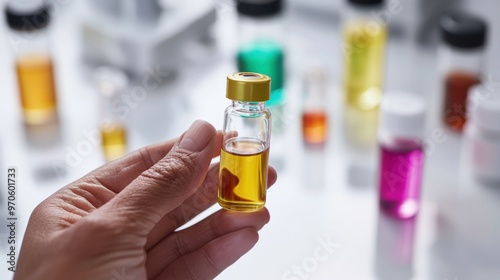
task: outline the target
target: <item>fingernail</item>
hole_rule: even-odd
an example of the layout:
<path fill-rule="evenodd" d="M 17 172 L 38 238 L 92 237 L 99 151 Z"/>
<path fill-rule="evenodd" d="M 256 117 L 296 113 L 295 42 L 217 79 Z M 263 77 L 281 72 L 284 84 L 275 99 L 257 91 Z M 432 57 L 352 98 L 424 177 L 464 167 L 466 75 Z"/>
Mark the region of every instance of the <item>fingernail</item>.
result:
<path fill-rule="evenodd" d="M 186 150 L 195 152 L 203 150 L 210 141 L 213 136 L 215 131 L 213 127 L 207 123 L 203 121 L 195 121 L 191 126 L 186 132 L 179 143 L 179 147 Z"/>

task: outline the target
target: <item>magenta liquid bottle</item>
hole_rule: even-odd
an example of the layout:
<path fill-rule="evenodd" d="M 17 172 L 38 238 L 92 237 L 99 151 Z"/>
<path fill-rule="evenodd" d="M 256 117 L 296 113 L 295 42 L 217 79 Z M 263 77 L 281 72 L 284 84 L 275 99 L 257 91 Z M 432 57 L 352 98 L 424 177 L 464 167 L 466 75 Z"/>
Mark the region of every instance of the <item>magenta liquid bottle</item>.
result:
<path fill-rule="evenodd" d="M 420 194 L 424 157 L 422 144 L 425 122 L 425 106 L 422 100 L 414 95 L 406 93 L 395 93 L 384 96 L 381 106 L 381 115 L 379 133 L 380 164 L 379 183 L 379 203 L 382 210 L 391 215 L 400 218 L 407 218 L 415 216 L 418 212 L 420 201 Z"/>

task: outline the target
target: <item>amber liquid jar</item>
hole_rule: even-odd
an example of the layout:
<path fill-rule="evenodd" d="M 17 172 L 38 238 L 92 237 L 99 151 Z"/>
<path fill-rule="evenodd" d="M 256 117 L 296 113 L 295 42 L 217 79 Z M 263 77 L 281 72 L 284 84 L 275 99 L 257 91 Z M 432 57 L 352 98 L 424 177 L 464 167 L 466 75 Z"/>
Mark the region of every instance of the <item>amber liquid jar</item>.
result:
<path fill-rule="evenodd" d="M 481 19 L 473 16 L 461 13 L 453 13 L 443 17 L 440 22 L 441 35 L 443 44 L 439 54 L 442 74 L 444 96 L 443 100 L 442 119 L 444 123 L 450 130 L 461 133 L 466 122 L 467 116 L 467 110 L 466 106 L 469 89 L 481 81 L 482 65 L 487 29 L 486 23 Z"/>
<path fill-rule="evenodd" d="M 49 37 L 48 30 L 50 19 L 49 6 L 42 1 L 11 1 L 6 5 L 5 14 L 9 29 L 9 34 L 15 56 L 15 67 L 18 84 L 19 98 L 23 115 L 24 123 L 28 125 L 42 125 L 54 122 L 57 118 L 57 102 L 53 63 L 49 50 Z"/>

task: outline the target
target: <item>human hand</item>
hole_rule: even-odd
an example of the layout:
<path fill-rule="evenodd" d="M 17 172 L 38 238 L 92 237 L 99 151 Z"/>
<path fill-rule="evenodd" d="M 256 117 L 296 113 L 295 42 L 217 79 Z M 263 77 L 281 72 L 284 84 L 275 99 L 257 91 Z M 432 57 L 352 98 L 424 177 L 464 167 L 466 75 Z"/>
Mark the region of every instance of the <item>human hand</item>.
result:
<path fill-rule="evenodd" d="M 212 279 L 253 247 L 258 239 L 258 232 L 269 220 L 269 214 L 266 208 L 252 213 L 239 213 L 220 210 L 191 227 L 179 231 L 175 230 L 216 202 L 219 163 L 210 165 L 211 158 L 219 155 L 222 138 L 209 123 L 197 121 L 180 138 L 144 148 L 103 166 L 58 191 L 40 204 L 32 213 L 24 239 L 16 272 L 15 279 L 179 279 Z M 276 172 L 270 167 L 268 185 L 272 185 L 276 180 Z"/>

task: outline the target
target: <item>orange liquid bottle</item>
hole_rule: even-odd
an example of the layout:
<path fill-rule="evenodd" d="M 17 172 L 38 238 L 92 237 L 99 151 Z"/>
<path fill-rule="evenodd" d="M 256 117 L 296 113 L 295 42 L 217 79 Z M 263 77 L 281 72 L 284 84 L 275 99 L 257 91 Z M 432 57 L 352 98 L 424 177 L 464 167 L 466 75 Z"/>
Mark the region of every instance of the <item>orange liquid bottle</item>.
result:
<path fill-rule="evenodd" d="M 442 119 L 447 128 L 455 132 L 461 133 L 467 118 L 467 102 L 469 89 L 474 85 L 480 83 L 480 78 L 482 74 L 484 50 L 485 51 L 487 33 L 488 29 L 486 21 L 480 18 L 464 13 L 453 12 L 446 15 L 440 21 L 440 29 L 443 45 L 440 49 L 440 67 L 443 73 L 443 86 L 444 104 L 442 114 Z"/>
<path fill-rule="evenodd" d="M 308 73 L 305 80 L 304 97 L 304 106 L 302 114 L 302 133 L 304 144 L 320 145 L 326 142 L 328 135 L 328 117 L 325 106 L 325 86 L 324 75 L 321 69 L 315 68 Z"/>

